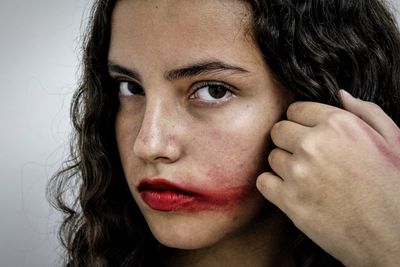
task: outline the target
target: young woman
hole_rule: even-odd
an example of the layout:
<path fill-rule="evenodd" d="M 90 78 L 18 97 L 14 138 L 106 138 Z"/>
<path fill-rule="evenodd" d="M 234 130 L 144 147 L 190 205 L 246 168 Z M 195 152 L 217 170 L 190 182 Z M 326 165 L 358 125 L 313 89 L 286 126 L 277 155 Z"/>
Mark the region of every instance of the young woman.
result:
<path fill-rule="evenodd" d="M 67 266 L 343 266 L 396 266 L 400 252 L 400 131 L 398 127 L 400 120 L 400 39 L 393 18 L 379 0 L 310 0 L 306 1 L 158 0 L 100 0 L 95 3 L 85 44 L 82 83 L 73 100 L 72 117 L 76 131 L 69 163 L 54 179 L 50 189 L 56 198 L 56 204 L 66 215 L 61 231 L 62 241 L 68 252 Z M 76 194 L 74 203 L 68 202 L 70 188 Z"/>

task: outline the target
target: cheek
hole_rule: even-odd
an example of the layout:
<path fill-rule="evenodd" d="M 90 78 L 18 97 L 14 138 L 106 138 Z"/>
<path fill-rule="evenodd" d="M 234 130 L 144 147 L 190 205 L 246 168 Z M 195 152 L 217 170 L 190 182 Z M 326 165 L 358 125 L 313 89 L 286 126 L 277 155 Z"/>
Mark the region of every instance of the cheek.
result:
<path fill-rule="evenodd" d="M 138 123 L 137 123 L 123 114 L 119 113 L 116 117 L 115 124 L 115 128 L 117 144 L 119 153 L 123 168 L 127 168 L 128 165 L 132 165 L 132 163 L 135 163 L 133 156 L 132 150 L 134 145 L 134 142 L 139 130 Z"/>
<path fill-rule="evenodd" d="M 126 150 L 132 148 L 137 135 L 138 135 L 143 118 L 144 106 L 143 101 L 135 101 L 131 99 L 122 97 L 120 100 L 119 109 L 116 115 L 114 128 L 115 127 L 117 141 L 120 148 Z"/>
<path fill-rule="evenodd" d="M 131 135 L 131 128 L 127 122 L 121 115 L 117 115 L 116 117 L 115 124 L 115 130 L 117 143 L 119 152 L 120 152 L 121 159 L 124 159 L 124 155 L 127 154 L 125 150 L 129 147 L 130 147 L 129 140 L 132 140 Z"/>
<path fill-rule="evenodd" d="M 241 129 L 225 129 L 221 131 L 212 131 L 208 134 L 204 134 L 198 142 L 200 150 L 197 154 L 196 160 L 201 163 L 200 165 L 206 173 L 207 181 L 211 186 L 226 187 L 233 187 L 242 186 L 248 189 L 255 187 L 255 182 L 257 175 L 266 168 L 266 151 L 268 144 L 268 138 L 269 128 L 259 129 L 251 128 L 255 131 L 246 131 Z"/>
<path fill-rule="evenodd" d="M 214 164 L 209 164 L 206 168 L 207 172 L 206 176 L 209 184 L 218 188 L 226 188 L 224 189 L 232 188 L 236 188 L 243 187 L 243 190 L 247 190 L 249 188 L 253 186 L 253 180 L 254 172 L 249 169 L 251 168 L 244 168 L 241 163 L 240 166 L 235 166 L 230 164 L 225 167 L 218 166 L 217 168 Z"/>
<path fill-rule="evenodd" d="M 219 189 L 215 192 L 216 198 L 220 203 L 214 203 L 218 206 L 223 206 L 228 209 L 233 206 L 236 206 L 236 204 L 242 202 L 249 197 L 250 194 L 255 191 L 256 188 L 253 180 L 253 176 L 251 173 L 241 170 L 236 172 L 232 170 L 214 169 L 208 171 L 207 177 L 210 179 L 210 183 L 214 185 L 212 186 Z"/>

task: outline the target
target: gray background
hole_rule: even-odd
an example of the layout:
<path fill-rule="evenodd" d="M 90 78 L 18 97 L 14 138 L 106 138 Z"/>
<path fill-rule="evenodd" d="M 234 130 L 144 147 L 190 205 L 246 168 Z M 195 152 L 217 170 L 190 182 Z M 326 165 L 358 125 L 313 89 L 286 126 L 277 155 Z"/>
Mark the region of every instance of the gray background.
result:
<path fill-rule="evenodd" d="M 45 187 L 50 176 L 59 166 L 62 160 L 68 153 L 68 138 L 70 131 L 68 112 L 71 97 L 79 76 L 78 61 L 79 63 L 80 36 L 83 31 L 83 26 L 92 1 L 78 0 L 42 0 L 38 1 L 20 0 L 0 0 L 0 119 L 1 124 L 0 143 L 0 267 L 7 266 L 60 266 L 60 249 L 56 237 L 57 226 L 59 219 L 56 212 L 48 205 L 45 195 Z M 393 0 L 396 6 L 400 7 L 400 0 Z"/>
<path fill-rule="evenodd" d="M 46 183 L 53 172 L 59 167 L 61 160 L 68 152 L 67 141 L 70 130 L 68 112 L 71 97 L 78 78 L 78 57 L 80 48 L 81 22 L 87 16 L 91 1 L 83 0 L 0 0 L 0 120 L 1 124 L 0 139 L 0 267 L 19 266 L 59 266 L 59 245 L 56 238 L 57 224 L 59 219 L 48 204 L 45 195 Z"/>

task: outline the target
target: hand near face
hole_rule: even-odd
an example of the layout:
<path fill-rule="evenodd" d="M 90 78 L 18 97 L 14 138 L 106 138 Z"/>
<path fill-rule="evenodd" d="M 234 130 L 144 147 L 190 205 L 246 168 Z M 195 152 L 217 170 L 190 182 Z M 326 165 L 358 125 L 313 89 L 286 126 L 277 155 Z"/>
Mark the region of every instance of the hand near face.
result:
<path fill-rule="evenodd" d="M 291 105 L 287 112 L 288 119 L 275 124 L 271 131 L 271 137 L 277 147 L 269 154 L 268 161 L 274 173 L 262 173 L 257 180 L 257 187 L 266 198 L 285 212 L 295 225 L 320 246 L 347 266 L 396 266 L 400 260 L 400 128 L 375 104 L 356 99 L 341 90 L 342 102 L 345 110 L 323 104 L 310 102 L 297 102 Z"/>

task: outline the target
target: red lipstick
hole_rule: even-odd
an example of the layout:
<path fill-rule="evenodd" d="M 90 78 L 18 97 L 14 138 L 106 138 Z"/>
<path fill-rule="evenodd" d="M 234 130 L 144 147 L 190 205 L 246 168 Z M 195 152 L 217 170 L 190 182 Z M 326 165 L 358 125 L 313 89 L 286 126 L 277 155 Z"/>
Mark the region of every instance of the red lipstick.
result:
<path fill-rule="evenodd" d="M 179 211 L 192 212 L 205 210 L 228 209 L 238 202 L 239 202 L 247 196 L 251 190 L 249 190 L 248 186 L 244 186 L 215 191 L 206 190 L 187 185 L 179 185 L 163 179 L 143 179 L 138 186 L 138 190 L 144 202 L 152 209 L 162 211 Z"/>

